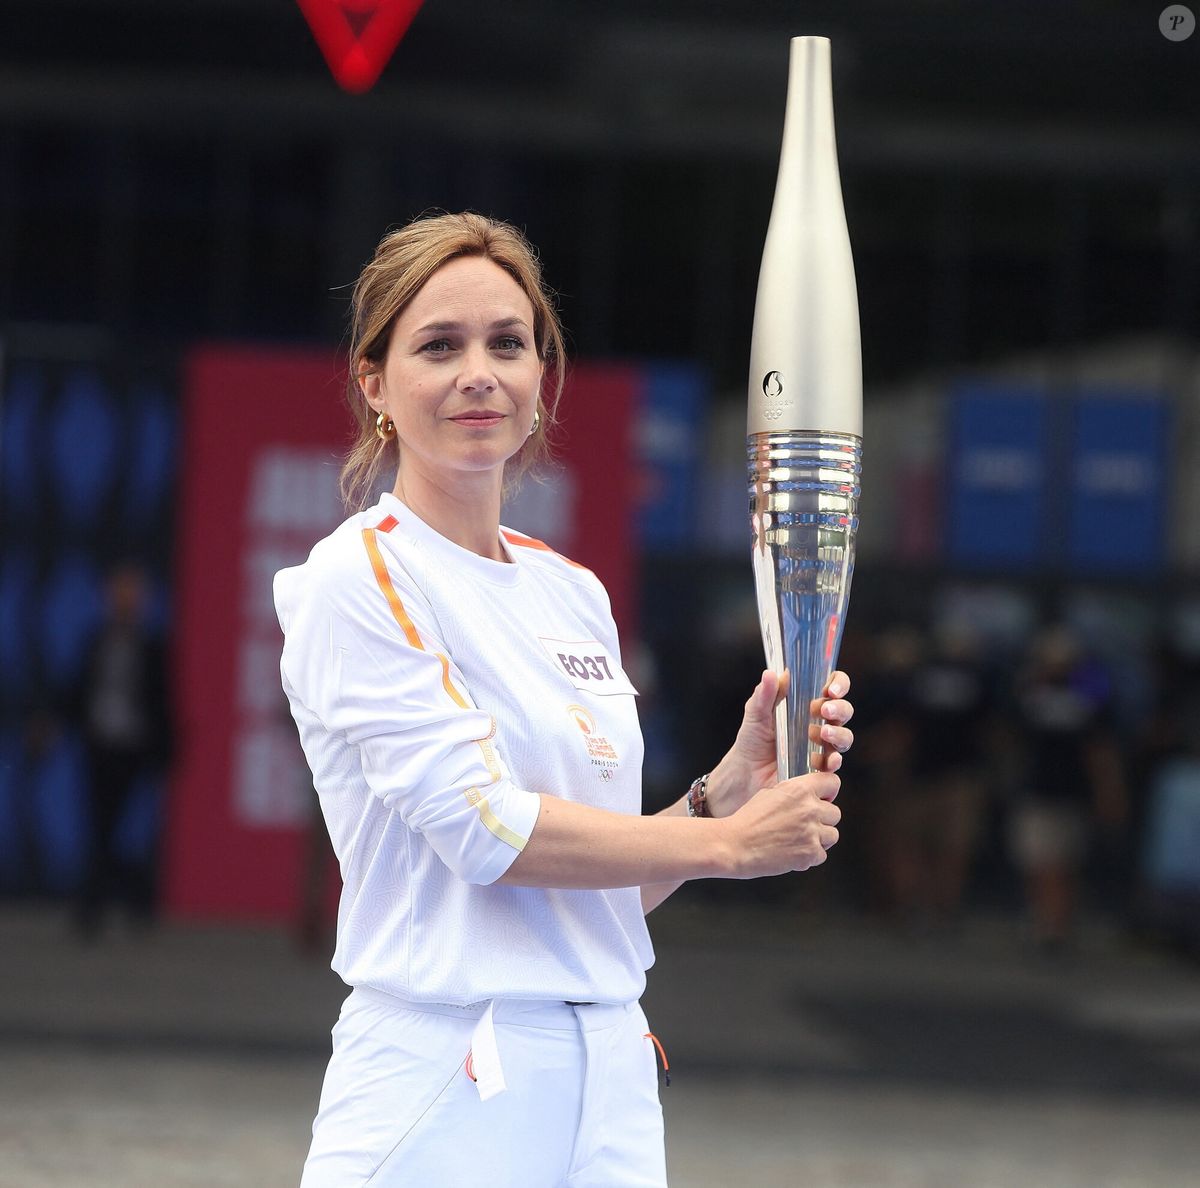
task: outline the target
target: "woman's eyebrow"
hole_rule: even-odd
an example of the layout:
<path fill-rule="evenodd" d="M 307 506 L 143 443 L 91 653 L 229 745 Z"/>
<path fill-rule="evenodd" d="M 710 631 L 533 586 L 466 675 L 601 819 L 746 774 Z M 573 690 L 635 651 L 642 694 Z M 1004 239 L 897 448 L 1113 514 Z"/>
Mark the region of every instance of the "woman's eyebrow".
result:
<path fill-rule="evenodd" d="M 462 329 L 462 323 L 454 321 L 438 321 L 429 323 L 414 331 L 415 334 L 422 334 L 432 332 L 450 332 Z M 492 322 L 489 328 L 493 330 L 519 326 L 528 329 L 527 323 L 521 317 L 509 317 Z"/>

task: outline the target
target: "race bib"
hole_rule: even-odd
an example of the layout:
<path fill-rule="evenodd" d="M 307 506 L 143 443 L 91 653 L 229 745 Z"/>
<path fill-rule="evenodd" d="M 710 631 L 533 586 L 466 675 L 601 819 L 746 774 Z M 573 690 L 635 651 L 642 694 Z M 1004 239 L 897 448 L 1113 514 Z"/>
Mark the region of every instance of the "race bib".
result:
<path fill-rule="evenodd" d="M 567 641 L 538 637 L 553 665 L 563 673 L 576 689 L 602 696 L 623 694 L 636 695 L 636 690 L 614 657 L 597 640 Z"/>

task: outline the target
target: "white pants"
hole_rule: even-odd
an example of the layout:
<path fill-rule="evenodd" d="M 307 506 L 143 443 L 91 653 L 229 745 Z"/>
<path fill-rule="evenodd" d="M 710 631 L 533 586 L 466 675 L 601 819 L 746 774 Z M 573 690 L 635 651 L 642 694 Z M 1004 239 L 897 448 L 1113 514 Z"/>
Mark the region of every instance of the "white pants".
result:
<path fill-rule="evenodd" d="M 498 1000 L 494 1007 L 495 1034 L 507 1090 L 483 1102 L 466 1066 L 472 1034 L 483 1009 L 409 1003 L 360 987 L 348 996 L 333 1032 L 333 1053 L 325 1078 L 301 1188 L 623 1188 L 666 1188 L 662 1110 L 659 1103 L 657 1054 L 641 1006 Z"/>

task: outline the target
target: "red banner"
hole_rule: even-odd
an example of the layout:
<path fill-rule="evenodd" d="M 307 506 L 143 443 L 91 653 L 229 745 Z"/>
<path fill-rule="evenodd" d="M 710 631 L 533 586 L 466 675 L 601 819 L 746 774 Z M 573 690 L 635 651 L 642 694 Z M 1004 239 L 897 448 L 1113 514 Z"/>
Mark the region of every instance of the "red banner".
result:
<path fill-rule="evenodd" d="M 635 565 L 631 538 L 635 509 L 635 457 L 632 438 L 634 414 L 645 384 L 643 372 L 632 366 L 583 363 L 572 366 L 559 411 L 559 423 L 551 437 L 556 462 L 544 475 L 527 478 L 517 495 L 504 507 L 504 523 L 541 540 L 596 572 L 608 590 L 615 618 L 627 647 L 637 631 Z"/>
<path fill-rule="evenodd" d="M 343 401 L 344 365 L 327 352 L 209 347 L 195 351 L 186 364 L 184 463 L 179 522 L 176 674 L 182 736 L 164 842 L 164 899 L 169 913 L 196 918 L 293 920 L 304 892 L 306 840 L 317 816 L 314 794 L 279 679 L 280 634 L 273 605 L 271 580 L 275 570 L 298 562 L 343 518 L 336 481 L 351 426 Z M 628 648 L 634 628 L 634 563 L 629 542 L 632 511 L 631 410 L 642 380 L 635 368 L 580 367 L 572 375 L 558 435 L 560 464 L 544 483 L 528 481 L 504 522 L 546 541 L 594 570 L 605 581 Z"/>
<path fill-rule="evenodd" d="M 278 568 L 295 563 L 342 519 L 337 492 L 338 459 L 347 438 L 348 420 L 340 395 L 344 371 L 330 353 L 218 347 L 197 350 L 186 363 L 184 470 L 179 521 L 176 676 L 182 739 L 165 840 L 165 901 L 175 914 L 233 917 L 277 917 L 293 912 L 300 891 L 302 839 L 311 820 L 314 795 L 280 684 L 278 666 L 281 638 L 272 602 L 271 577 Z"/>

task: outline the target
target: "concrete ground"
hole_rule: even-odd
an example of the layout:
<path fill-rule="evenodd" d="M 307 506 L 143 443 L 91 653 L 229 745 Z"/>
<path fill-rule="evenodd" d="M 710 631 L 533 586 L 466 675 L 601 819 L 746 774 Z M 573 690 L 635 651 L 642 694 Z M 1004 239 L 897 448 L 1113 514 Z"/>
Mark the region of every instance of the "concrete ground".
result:
<path fill-rule="evenodd" d="M 659 955 L 644 1005 L 671 1059 L 673 1084 L 663 1090 L 674 1188 L 1193 1188 L 1200 1183 L 1200 967 L 1094 931 L 1071 956 L 1035 959 L 1009 923 L 979 920 L 958 934 L 908 938 L 856 919 L 818 923 L 793 911 L 692 900 L 669 904 L 652 917 Z M 0 985 L 0 1188 L 243 1188 L 295 1185 L 320 1087 L 329 1031 L 345 989 L 321 962 L 301 955 L 280 931 L 171 925 L 140 937 L 117 928 L 91 947 L 75 943 L 56 909 L 0 910 L 5 976 Z"/>

